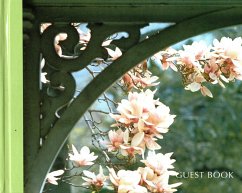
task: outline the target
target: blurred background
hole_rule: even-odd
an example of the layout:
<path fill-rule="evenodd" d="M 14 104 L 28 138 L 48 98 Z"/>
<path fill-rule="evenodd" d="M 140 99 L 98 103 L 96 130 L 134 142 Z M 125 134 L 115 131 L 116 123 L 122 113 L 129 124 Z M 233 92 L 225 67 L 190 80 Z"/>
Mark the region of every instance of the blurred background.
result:
<path fill-rule="evenodd" d="M 214 98 L 203 97 L 199 92 L 194 93 L 184 90 L 180 75 L 172 70 L 162 71 L 159 61 L 157 61 L 152 57 L 148 59 L 149 69 L 153 74 L 159 77 L 160 84 L 156 93 L 156 98 L 160 98 L 160 101 L 169 106 L 171 110 L 171 114 L 177 115 L 174 122 L 171 126 L 169 131 L 160 142 L 162 153 L 174 152 L 173 158 L 176 159 L 175 168 L 176 172 L 209 171 L 221 171 L 233 172 L 233 178 L 221 179 L 208 179 L 205 177 L 196 179 L 188 178 L 177 179 L 175 176 L 171 179 L 171 183 L 180 182 L 184 183 L 178 188 L 178 193 L 209 193 L 213 192 L 234 193 L 242 193 L 242 82 L 236 81 L 226 85 L 226 90 L 217 85 L 213 85 L 213 87 L 209 87 L 213 94 Z M 233 38 L 242 37 L 242 26 L 233 26 L 233 27 L 217 30 L 191 38 L 172 46 L 174 49 L 182 49 L 182 44 L 190 44 L 194 41 L 204 40 L 209 46 L 215 38 L 220 40 L 223 36 Z M 91 133 L 82 117 L 73 130 L 67 144 L 73 144 L 79 149 L 85 145 L 89 146 L 94 151 L 98 154 L 97 150 L 92 147 L 91 137 Z M 61 193 L 81 193 L 90 192 L 80 188 L 71 186 L 61 182 L 59 186 L 50 185 L 46 186 L 46 192 Z M 55 163 L 53 170 L 64 168 L 68 152 L 68 145 L 66 145 L 63 149 Z M 142 39 L 171 24 L 150 24 L 150 27 L 142 30 Z M 110 125 L 114 121 L 107 116 L 97 115 L 95 119 L 102 120 L 102 124 L 98 125 L 103 129 L 110 129 Z M 119 101 L 124 97 L 123 92 L 119 91 L 112 87 L 107 91 L 108 95 L 115 101 Z M 85 74 L 75 73 L 78 89 L 82 89 L 82 83 L 84 76 L 87 82 L 92 78 Z M 98 101 L 90 108 L 100 108 L 105 109 L 102 103 Z M 108 189 L 101 192 L 111 192 Z M 73 181 L 78 184 L 78 179 Z"/>

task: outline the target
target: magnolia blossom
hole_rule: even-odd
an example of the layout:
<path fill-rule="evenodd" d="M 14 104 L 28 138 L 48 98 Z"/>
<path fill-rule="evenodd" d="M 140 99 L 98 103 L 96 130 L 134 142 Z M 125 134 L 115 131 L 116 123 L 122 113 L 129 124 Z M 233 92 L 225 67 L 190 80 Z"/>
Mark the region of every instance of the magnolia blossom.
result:
<path fill-rule="evenodd" d="M 183 46 L 184 50 L 180 50 L 179 53 L 179 57 L 177 57 L 177 63 L 179 66 L 179 71 L 182 73 L 183 77 L 183 81 L 185 85 L 185 89 L 194 92 L 201 90 L 202 86 L 203 83 L 206 82 L 206 79 L 203 74 L 204 74 L 203 63 L 199 62 L 202 61 L 206 61 L 210 56 L 209 52 L 210 48 L 211 47 L 207 47 L 205 43 L 201 41 L 199 42 L 195 42 L 191 45 L 185 45 Z"/>
<path fill-rule="evenodd" d="M 144 138 L 141 144 L 139 145 L 144 148 L 145 147 L 146 147 L 150 150 L 157 150 L 161 149 L 161 146 L 156 142 L 157 140 L 158 139 L 154 137 L 157 137 L 161 139 L 163 138 L 163 136 L 159 134 L 154 135 L 146 134 L 145 133 Z"/>
<path fill-rule="evenodd" d="M 55 171 L 48 173 L 46 179 L 47 177 L 47 182 L 53 184 L 54 185 L 58 185 L 58 184 L 57 180 L 61 179 L 56 176 L 61 176 L 64 172 L 64 170 L 58 170 L 56 171 Z"/>
<path fill-rule="evenodd" d="M 180 186 L 183 183 L 180 183 L 168 184 L 169 179 L 169 175 L 168 174 L 164 174 L 164 175 L 159 176 L 153 179 L 151 183 L 150 184 L 149 183 L 147 187 L 151 192 L 162 193 L 172 193 L 177 191 L 176 187 Z"/>
<path fill-rule="evenodd" d="M 194 92 L 200 90 L 203 95 L 206 96 L 212 97 L 212 94 L 208 88 L 204 86 L 204 82 L 211 82 L 213 85 L 218 83 L 222 86 L 224 86 L 220 79 L 225 80 L 227 79 L 220 73 L 220 68 L 217 62 L 217 59 L 213 56 L 215 56 L 211 51 L 211 47 L 206 45 L 205 43 L 200 41 L 201 42 L 195 42 L 191 45 L 184 45 L 183 47 L 184 49 L 177 52 L 175 56 L 167 59 L 171 61 L 177 65 L 182 75 L 184 86 L 185 84 L 185 89 Z"/>
<path fill-rule="evenodd" d="M 138 170 L 141 175 L 141 184 L 143 184 L 147 186 L 151 186 L 154 187 L 154 185 L 152 181 L 153 181 L 157 178 L 157 174 L 152 169 L 148 167 L 139 167 Z"/>
<path fill-rule="evenodd" d="M 170 67 L 173 70 L 177 72 L 178 70 L 176 66 L 174 61 L 176 60 L 177 51 L 175 49 L 169 48 L 164 51 L 161 51 L 155 54 L 153 57 L 159 60 L 160 60 L 161 64 L 162 70 L 166 70 Z"/>
<path fill-rule="evenodd" d="M 110 180 L 115 187 L 117 187 L 117 193 L 147 193 L 147 189 L 146 188 L 139 185 L 139 184 L 141 180 L 141 174 L 137 171 L 123 170 L 119 170 L 116 175 L 116 173 L 113 168 L 108 168 L 109 170 L 109 176 Z"/>
<path fill-rule="evenodd" d="M 213 45 L 214 53 L 217 57 L 218 59 L 218 63 L 221 67 L 221 71 L 229 80 L 233 80 L 235 78 L 241 80 L 242 80 L 242 38 L 240 37 L 233 40 L 230 38 L 223 37 L 219 42 L 217 39 L 214 40 Z"/>
<path fill-rule="evenodd" d="M 194 82 L 190 84 L 185 87 L 186 90 L 192 90 L 190 91 L 195 92 L 199 90 L 200 90 L 203 96 L 207 96 L 211 98 L 213 98 L 213 96 L 211 92 L 206 86 L 202 86 L 200 83 Z"/>
<path fill-rule="evenodd" d="M 168 183 L 169 179 L 169 174 L 167 173 L 165 173 L 161 175 L 156 174 L 151 168 L 147 167 L 143 168 L 142 167 L 138 168 L 139 173 L 140 171 L 141 177 L 141 182 L 140 184 L 144 186 L 149 190 L 152 192 L 163 193 L 171 193 L 176 191 L 178 190 L 174 189 L 176 187 L 182 184 L 180 183 L 170 184 Z"/>
<path fill-rule="evenodd" d="M 205 83 L 218 84 L 222 87 L 225 87 L 224 83 L 237 79 L 242 80 L 242 38 L 236 38 L 233 40 L 230 38 L 223 37 L 220 41 L 215 39 L 212 46 L 208 46 L 202 41 L 198 42 L 194 42 L 190 45 L 183 45 L 183 50 L 177 51 L 173 49 L 169 49 L 160 52 L 154 55 L 154 57 L 159 58 L 162 64 L 162 68 L 165 69 L 174 65 L 176 66 L 178 70 L 182 75 L 183 82 L 186 90 L 189 90 L 193 92 L 200 91 L 205 96 L 213 97 L 211 92 L 205 85 Z"/>
<path fill-rule="evenodd" d="M 138 123 L 140 119 L 148 117 L 148 113 L 149 109 L 153 108 L 161 102 L 158 101 L 153 99 L 155 93 L 148 89 L 144 92 L 136 93 L 138 92 L 130 92 L 128 96 L 128 99 L 123 99 L 119 104 L 117 108 L 117 110 L 120 114 L 121 115 L 117 115 L 111 114 L 111 117 L 115 119 L 118 122 L 117 125 L 123 124 L 127 126 L 131 124 Z"/>
<path fill-rule="evenodd" d="M 174 121 L 175 115 L 170 115 L 170 108 L 165 105 L 158 100 L 154 100 L 154 94 L 155 93 L 148 89 L 144 92 L 139 93 L 135 92 L 130 92 L 127 99 L 123 99 L 118 105 L 117 109 L 120 114 L 118 115 L 111 114 L 111 117 L 115 119 L 118 122 L 112 126 L 122 126 L 130 129 L 130 133 L 131 133 L 129 141 L 131 142 L 129 146 L 125 145 L 119 146 L 125 151 L 129 147 L 134 152 L 134 146 L 143 149 L 146 147 L 151 150 L 160 149 L 160 146 L 155 142 L 157 138 L 162 138 L 162 134 L 168 132 L 168 128 Z M 136 142 L 139 141 L 139 144 Z"/>
<path fill-rule="evenodd" d="M 149 167 L 139 167 L 138 170 L 133 171 L 127 170 L 119 170 L 116 175 L 116 173 L 113 168 L 108 168 L 109 170 L 109 174 L 110 180 L 115 187 L 117 188 L 117 192 L 120 193 L 130 193 L 128 192 L 139 193 L 153 192 L 162 193 L 171 193 L 176 191 L 176 187 L 182 184 L 180 183 L 170 184 L 168 183 L 170 174 L 169 171 L 165 172 L 160 175 L 155 172 L 154 170 Z"/>
<path fill-rule="evenodd" d="M 185 85 L 185 89 L 194 92 L 200 90 L 203 95 L 206 96 L 212 97 L 212 92 L 203 84 L 206 82 L 213 84 L 218 84 L 222 87 L 225 87 L 224 83 L 237 79 L 242 80 L 242 38 L 236 38 L 233 40 L 230 38 L 223 37 L 220 41 L 216 39 L 213 42 L 213 47 L 209 46 L 208 47 L 200 45 L 195 42 L 191 45 L 185 45 L 183 50 L 179 51 L 180 55 L 177 60 L 179 64 L 179 70 L 183 76 L 183 81 Z"/>
<path fill-rule="evenodd" d="M 228 80 L 222 73 L 224 73 L 219 69 L 222 69 L 218 62 L 217 62 L 216 58 L 211 58 L 204 66 L 204 74 L 208 75 L 207 76 L 207 78 L 209 78 L 211 83 L 214 84 L 220 83 L 218 84 L 224 88 L 225 88 L 225 87 L 222 81 L 220 80 L 222 80 L 227 83 L 229 82 L 229 78 Z M 227 71 L 228 73 L 228 68 Z"/>
<path fill-rule="evenodd" d="M 125 86 L 129 92 L 132 88 L 138 89 L 142 89 L 141 90 L 145 88 L 155 86 L 159 84 L 159 82 L 157 82 L 158 78 L 157 76 L 152 76 L 152 74 L 147 68 L 147 62 L 145 59 L 143 62 L 139 64 L 123 76 L 122 79 L 121 83 Z"/>
<path fill-rule="evenodd" d="M 179 65 L 184 65 L 188 68 L 192 68 L 194 67 L 201 68 L 201 66 L 198 60 L 204 59 L 209 50 L 209 49 L 204 42 L 200 41 L 201 42 L 193 42 L 193 44 L 191 45 L 183 45 L 184 50 L 180 50 L 179 53 L 179 57 L 176 58 Z"/>
<path fill-rule="evenodd" d="M 233 80 L 233 77 L 239 80 L 242 80 L 242 60 L 240 61 L 233 61 L 234 67 L 233 65 L 232 69 L 229 79 L 232 80 Z"/>
<path fill-rule="evenodd" d="M 155 134 L 158 133 L 165 133 L 168 131 L 168 127 L 174 122 L 175 115 L 170 115 L 170 108 L 165 105 L 161 103 L 158 107 L 151 109 L 148 113 L 148 115 L 146 119 L 141 119 L 139 123 L 138 122 L 138 127 L 139 131 L 146 131 L 149 133 Z"/>
<path fill-rule="evenodd" d="M 96 175 L 95 173 L 85 170 L 84 169 L 83 174 L 86 176 L 81 178 L 85 181 L 82 185 L 84 186 L 88 186 L 95 187 L 95 189 L 101 189 L 104 185 L 104 184 L 107 179 L 107 175 L 106 177 L 103 173 L 103 169 L 102 166 L 99 166 L 99 173 Z"/>
<path fill-rule="evenodd" d="M 158 85 L 159 83 L 160 82 L 156 82 L 159 78 L 156 76 L 151 76 L 147 70 L 146 74 L 143 75 L 143 77 L 139 74 L 135 75 L 137 76 L 131 74 L 130 77 L 131 75 L 132 80 L 135 84 L 135 87 L 139 87 L 144 88 Z"/>
<path fill-rule="evenodd" d="M 119 115 L 115 115 L 111 114 L 111 118 L 112 116 L 118 123 L 118 125 L 122 124 L 126 125 L 135 124 L 134 127 L 138 128 L 139 121 L 148 119 L 149 117 L 149 112 L 152 110 L 156 109 L 156 106 L 163 104 L 157 100 L 154 100 L 154 94 L 155 93 L 148 89 L 144 92 L 139 92 L 141 93 L 134 92 L 130 92 L 128 96 L 128 99 L 123 99 L 119 105 L 118 104 L 117 111 L 121 114 Z"/>
<path fill-rule="evenodd" d="M 220 54 L 222 54 L 223 57 L 232 59 L 232 60 L 236 59 L 237 60 L 242 60 L 242 39 L 241 37 L 235 38 L 233 41 L 232 39 L 227 37 L 223 37 L 219 42 L 216 38 L 213 42 L 214 47 L 212 48 Z"/>
<path fill-rule="evenodd" d="M 184 51 L 188 53 L 189 53 L 194 56 L 196 60 L 204 59 L 204 57 L 206 58 L 205 56 L 209 53 L 210 47 L 207 46 L 205 42 L 201 41 L 197 42 L 194 42 L 190 45 L 183 45 Z"/>
<path fill-rule="evenodd" d="M 175 161 L 175 160 L 170 158 L 172 154 L 172 153 L 163 154 L 161 153 L 156 154 L 154 151 L 149 151 L 146 160 L 141 160 L 141 162 L 145 163 L 145 165 L 153 170 L 156 174 L 160 175 L 165 173 L 169 173 L 169 175 L 176 175 L 177 173 L 173 171 L 169 171 L 169 169 L 173 169 L 175 167 L 172 165 Z"/>
<path fill-rule="evenodd" d="M 186 85 L 185 89 L 190 90 L 193 92 L 200 90 L 203 95 L 206 96 L 212 97 L 212 93 L 208 88 L 203 85 L 204 82 L 209 82 L 213 84 L 218 84 L 222 87 L 225 87 L 224 83 L 227 83 L 235 78 L 238 79 L 242 79 L 242 53 L 241 55 L 242 48 L 241 43 L 242 45 L 242 38 L 237 38 L 233 40 L 231 38 L 227 38 L 223 37 L 220 41 L 214 40 L 213 44 L 214 46 L 210 49 L 210 53 L 205 55 L 204 60 L 197 61 L 203 67 L 199 69 L 193 70 L 193 72 L 186 73 L 190 75 L 183 76 L 185 80 L 190 83 Z M 193 75 L 193 79 L 189 81 L 189 76 L 191 77 L 191 74 Z M 195 79 L 199 76 L 202 77 L 199 81 Z"/>
<path fill-rule="evenodd" d="M 172 164 L 176 161 L 175 160 L 170 158 L 172 154 L 172 153 L 163 154 L 161 153 L 156 154 L 154 151 L 149 151 L 146 160 L 141 160 L 141 162 L 145 163 L 146 167 L 142 167 L 138 168 L 138 170 L 141 175 L 141 182 L 140 184 L 146 187 L 149 191 L 153 192 L 162 193 L 171 193 L 176 191 L 175 187 L 179 186 L 182 183 L 171 184 L 171 185 L 167 182 L 169 182 L 169 177 L 177 175 L 177 172 L 169 170 L 174 168 Z"/>
<path fill-rule="evenodd" d="M 83 166 L 93 165 L 94 163 L 93 161 L 97 159 L 98 156 L 95 156 L 93 151 L 92 153 L 91 153 L 89 148 L 86 146 L 82 147 L 81 151 L 80 149 L 80 154 L 77 150 L 73 144 L 72 147 L 73 154 L 69 153 L 69 159 L 75 163 L 78 167 Z"/>
<path fill-rule="evenodd" d="M 124 144 L 122 145 L 120 145 L 121 150 L 121 154 L 124 156 L 127 156 L 134 157 L 135 154 L 141 154 L 143 158 L 144 156 L 144 150 L 140 145 L 142 142 L 144 138 L 144 133 L 142 132 L 136 133 L 130 141 L 129 133 L 128 129 L 126 129 L 124 137 Z"/>
<path fill-rule="evenodd" d="M 108 149 L 108 151 L 114 151 L 119 149 L 120 145 L 124 143 L 124 132 L 120 129 L 116 130 L 118 131 L 111 130 L 108 132 L 109 142 L 107 143 Z"/>
<path fill-rule="evenodd" d="M 118 193 L 148 193 L 147 189 L 145 187 L 138 185 L 120 185 L 118 188 Z"/>

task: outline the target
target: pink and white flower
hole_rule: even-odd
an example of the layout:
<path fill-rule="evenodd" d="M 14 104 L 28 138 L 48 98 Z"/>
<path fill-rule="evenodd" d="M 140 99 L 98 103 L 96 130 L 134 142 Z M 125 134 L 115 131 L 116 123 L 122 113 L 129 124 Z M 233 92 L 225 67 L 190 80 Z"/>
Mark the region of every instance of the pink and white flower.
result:
<path fill-rule="evenodd" d="M 158 85 L 159 83 L 160 82 L 156 82 L 159 78 L 156 76 L 151 76 L 147 71 L 146 73 L 143 77 L 139 74 L 137 74 L 137 76 L 132 75 L 132 74 L 130 75 L 132 79 L 132 80 L 137 87 L 144 88 Z"/>
<path fill-rule="evenodd" d="M 118 191 L 116 192 L 121 193 L 147 193 L 147 189 L 146 188 L 139 185 L 139 184 L 141 180 L 141 175 L 138 171 L 124 170 L 119 170 L 116 175 L 116 173 L 113 168 L 108 168 L 109 170 L 109 176 L 110 180 L 115 187 L 116 187 Z"/>
<path fill-rule="evenodd" d="M 140 173 L 142 177 L 141 178 L 141 185 L 145 186 L 146 188 L 152 192 L 163 193 L 171 193 L 176 191 L 178 190 L 174 189 L 176 187 L 182 184 L 181 183 L 169 184 L 168 185 L 169 178 L 169 174 L 165 173 L 161 175 L 157 175 L 151 168 L 147 167 L 143 168 L 141 167 L 137 169 Z"/>
<path fill-rule="evenodd" d="M 192 45 L 183 45 L 184 50 L 180 50 L 179 53 L 179 57 L 177 57 L 177 61 L 179 65 L 184 65 L 188 68 L 194 68 L 192 67 L 201 68 L 201 66 L 199 62 L 197 61 L 206 58 L 206 56 L 209 52 L 209 50 L 210 48 L 206 46 L 207 45 L 203 42 L 201 41 L 199 42 L 193 42 Z"/>
<path fill-rule="evenodd" d="M 84 170 L 83 173 L 85 176 L 81 178 L 85 181 L 82 185 L 85 186 L 95 187 L 95 189 L 101 189 L 104 185 L 104 184 L 107 179 L 107 175 L 106 177 L 103 173 L 103 169 L 102 166 L 99 166 L 99 173 L 97 175 L 94 173 L 87 170 Z"/>
<path fill-rule="evenodd" d="M 223 37 L 219 42 L 216 38 L 213 43 L 213 46 L 214 44 L 213 51 L 214 54 L 217 58 L 218 63 L 221 67 L 221 71 L 225 76 L 227 79 L 232 80 L 235 78 L 241 80 L 242 80 L 242 38 L 240 37 L 233 40 L 231 38 Z"/>
<path fill-rule="evenodd" d="M 118 123 L 118 125 L 123 124 L 127 126 L 131 124 L 133 124 L 138 123 L 140 119 L 146 119 L 148 116 L 148 111 L 153 108 L 155 108 L 155 105 L 161 104 L 158 101 L 153 99 L 155 93 L 148 89 L 144 92 L 136 93 L 138 92 L 130 92 L 128 96 L 128 99 L 123 99 L 119 104 L 117 108 L 117 111 L 121 114 L 119 115 L 115 115 L 111 114 L 111 117 L 115 119 Z"/>
<path fill-rule="evenodd" d="M 151 181 L 154 181 L 157 177 L 157 175 L 151 168 L 147 167 L 139 167 L 138 170 L 141 175 L 141 184 L 144 184 L 146 186 L 154 186 L 153 182 Z"/>
<path fill-rule="evenodd" d="M 99 157 L 94 155 L 94 152 L 90 152 L 90 149 L 86 146 L 82 147 L 80 151 L 80 154 L 77 150 L 73 144 L 72 147 L 73 154 L 69 153 L 69 159 L 75 163 L 78 167 L 83 166 L 89 166 L 94 164 L 94 162 L 92 162 L 98 158 Z"/>
<path fill-rule="evenodd" d="M 169 169 L 173 169 L 175 167 L 172 164 L 176 161 L 173 159 L 171 159 L 171 155 L 174 153 L 168 153 L 164 154 L 160 153 L 157 154 L 153 151 L 149 151 L 146 160 L 141 160 L 145 165 L 153 170 L 157 175 L 161 175 L 165 173 L 168 173 L 170 175 L 174 175 L 174 177 L 177 173 L 173 171 L 169 171 Z"/>
<path fill-rule="evenodd" d="M 60 178 L 56 176 L 61 176 L 64 172 L 64 170 L 58 170 L 56 171 L 55 171 L 48 173 L 46 179 L 47 177 L 47 182 L 53 184 L 54 185 L 58 185 L 57 179 L 58 181 Z"/>
<path fill-rule="evenodd" d="M 154 92 L 148 89 L 144 92 L 136 93 L 138 92 L 130 92 L 127 99 L 123 99 L 119 104 L 117 108 L 119 115 L 115 115 L 111 114 L 111 117 L 115 119 L 118 122 L 112 126 L 122 126 L 129 129 L 131 134 L 129 135 L 131 143 L 127 146 L 128 142 L 126 142 L 126 145 L 120 145 L 121 149 L 125 150 L 130 150 L 129 154 L 137 153 L 137 148 L 144 150 L 146 146 L 150 150 L 160 149 L 160 146 L 155 142 L 157 138 L 162 138 L 162 134 L 168 132 L 168 128 L 174 121 L 175 115 L 170 115 L 170 108 L 162 103 L 158 99 L 154 101 Z M 138 138 L 140 140 L 138 145 L 136 143 Z M 126 154 L 129 152 L 126 151 L 121 154 Z"/>
<path fill-rule="evenodd" d="M 146 131 L 151 134 L 162 133 L 164 133 L 168 132 L 168 129 L 170 125 L 174 122 L 175 115 L 171 115 L 170 112 L 170 108 L 162 103 L 161 102 L 159 106 L 155 108 L 150 110 L 148 113 L 147 119 L 141 119 L 139 124 L 138 127 L 139 131 Z"/>
<path fill-rule="evenodd" d="M 159 60 L 160 60 L 161 64 L 162 70 L 167 70 L 169 67 L 176 72 L 179 70 L 177 68 L 174 61 L 176 61 L 177 57 L 176 56 L 178 52 L 174 49 L 173 48 L 169 48 L 164 51 L 161 51 L 155 54 L 153 57 Z"/>
<path fill-rule="evenodd" d="M 150 125 L 154 125 L 156 126 L 158 131 L 163 132 L 160 130 L 165 129 L 167 129 L 174 120 L 175 115 L 169 115 L 170 109 L 166 106 L 162 103 L 157 100 L 153 100 L 154 94 L 155 93 L 148 89 L 144 92 L 139 93 L 135 92 L 134 93 L 130 92 L 128 96 L 128 100 L 124 99 L 119 104 L 117 109 L 120 114 L 121 115 L 115 115 L 111 114 L 111 117 L 115 119 L 117 122 L 116 126 L 117 125 L 122 125 L 128 126 L 132 125 L 132 126 L 140 131 L 140 132 L 149 129 L 145 127 L 145 124 Z"/>
<path fill-rule="evenodd" d="M 124 142 L 124 132 L 120 129 L 116 130 L 118 131 L 112 130 L 111 129 L 108 133 L 109 141 L 107 144 L 108 148 L 108 151 L 115 151 L 119 149 L 121 144 L 125 143 Z"/>
<path fill-rule="evenodd" d="M 214 47 L 213 48 L 215 51 L 216 52 L 220 53 L 218 54 L 225 58 L 229 58 L 233 60 L 242 60 L 242 39 L 241 37 L 235 38 L 233 41 L 232 39 L 227 37 L 223 37 L 219 42 L 216 38 L 213 42 Z"/>
<path fill-rule="evenodd" d="M 161 146 L 156 142 L 157 140 L 158 139 L 154 137 L 154 135 L 150 134 L 152 135 L 149 134 L 145 134 L 143 141 L 141 145 L 143 147 L 147 147 L 147 149 L 152 150 L 157 150 L 161 149 Z M 159 139 L 163 138 L 163 136 L 159 134 L 156 134 L 155 136 L 159 138 L 161 138 Z"/>
<path fill-rule="evenodd" d="M 169 175 L 165 174 L 161 176 L 159 176 L 157 177 L 152 180 L 152 184 L 151 182 L 147 187 L 151 192 L 162 193 L 172 193 L 177 191 L 176 187 L 180 186 L 182 183 L 169 184 L 168 182 L 169 180 Z"/>
<path fill-rule="evenodd" d="M 190 45 L 184 45 L 183 47 L 185 52 L 187 52 L 194 56 L 196 60 L 204 59 L 205 57 L 205 60 L 208 53 L 209 53 L 210 47 L 207 46 L 205 42 L 201 41 L 197 42 L 194 42 Z"/>
<path fill-rule="evenodd" d="M 144 146 L 143 148 L 140 146 L 144 138 L 144 133 L 142 132 L 137 133 L 131 138 L 129 137 L 129 133 L 128 129 L 126 129 L 124 137 L 124 144 L 120 146 L 121 150 L 120 148 L 121 153 L 123 156 L 127 156 L 134 157 L 136 153 L 137 154 L 142 155 L 143 158 L 144 156 Z"/>
<path fill-rule="evenodd" d="M 152 76 L 152 74 L 147 68 L 147 61 L 145 60 L 139 64 L 123 76 L 121 82 L 127 89 L 129 91 L 133 88 L 142 90 L 142 89 L 158 85 L 159 83 L 158 81 L 157 83 L 158 77 L 156 76 Z"/>

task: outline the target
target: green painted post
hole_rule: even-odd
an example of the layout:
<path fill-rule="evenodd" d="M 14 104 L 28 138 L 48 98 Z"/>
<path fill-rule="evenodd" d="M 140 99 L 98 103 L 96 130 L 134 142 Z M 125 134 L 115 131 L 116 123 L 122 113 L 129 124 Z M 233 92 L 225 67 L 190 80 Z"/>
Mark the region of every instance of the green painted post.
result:
<path fill-rule="evenodd" d="M 3 193 L 4 191 L 4 121 L 3 123 L 4 117 L 4 111 L 3 104 L 4 100 L 3 95 L 3 74 L 4 54 L 4 50 L 3 48 L 5 47 L 4 43 L 4 35 L 3 35 L 5 30 L 4 29 L 4 19 L 3 15 L 4 5 L 1 1 L 0 6 L 0 11 L 1 15 L 0 20 L 0 45 L 1 43 L 0 50 L 0 79 L 1 77 L 0 84 L 0 193 Z"/>
<path fill-rule="evenodd" d="M 22 26 L 22 0 L 2 0 L 0 4 L 0 44 L 1 42 L 0 51 L 0 79 L 1 77 L 0 84 L 0 193 L 23 193 L 23 123 L 22 119 L 23 115 L 22 108 L 23 104 L 22 99 Z"/>

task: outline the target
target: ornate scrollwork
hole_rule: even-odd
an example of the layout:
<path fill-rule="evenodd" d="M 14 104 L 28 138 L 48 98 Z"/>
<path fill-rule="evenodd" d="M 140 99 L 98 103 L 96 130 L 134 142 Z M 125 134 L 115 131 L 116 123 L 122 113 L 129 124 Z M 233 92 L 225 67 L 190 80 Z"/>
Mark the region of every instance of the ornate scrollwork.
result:
<path fill-rule="evenodd" d="M 85 50 L 75 54 L 74 50 L 75 46 L 79 43 L 79 35 L 75 27 L 69 24 L 63 25 L 59 25 L 55 24 L 47 28 L 42 35 L 41 40 L 41 50 L 44 57 L 50 65 L 54 68 L 59 70 L 71 72 L 80 70 L 84 68 L 95 58 L 100 58 L 107 59 L 107 53 L 102 44 L 104 40 L 113 34 L 120 32 L 127 32 L 130 36 L 126 39 L 115 40 L 112 42 L 125 51 L 133 45 L 139 42 L 140 34 L 140 29 L 141 25 L 134 25 L 130 26 L 124 25 L 111 25 L 105 24 L 99 23 L 101 24 L 91 24 L 87 26 L 91 29 L 91 38 Z M 55 52 L 54 43 L 50 44 L 59 33 L 66 33 L 68 38 L 61 43 L 68 51 L 73 53 L 74 58 L 71 59 L 59 57 L 57 53 Z"/>
<path fill-rule="evenodd" d="M 119 32 L 126 32 L 130 36 L 127 38 L 122 38 L 118 40 L 113 40 L 112 44 L 120 48 L 124 52 L 132 46 L 138 43 L 140 38 L 140 29 L 143 25 L 134 25 L 130 26 L 124 25 L 115 25 L 99 23 L 94 24 L 89 24 L 88 27 L 91 31 L 91 38 L 85 50 L 77 50 L 79 42 L 79 34 L 76 28 L 70 24 L 54 24 L 45 29 L 41 37 L 41 52 L 45 60 L 46 65 L 44 68 L 48 75 L 49 83 L 43 86 L 41 93 L 41 137 L 44 138 L 54 125 L 57 119 L 61 118 L 61 113 L 65 111 L 73 97 L 76 89 L 75 81 L 71 73 L 72 72 L 81 70 L 91 63 L 92 59 L 99 58 L 107 59 L 108 56 L 107 51 L 102 45 L 105 40 L 112 35 Z M 62 57 L 57 54 L 54 42 L 56 36 L 61 33 L 67 34 L 67 39 L 58 43 L 67 54 L 68 52 L 68 57 Z"/>
<path fill-rule="evenodd" d="M 75 81 L 72 75 L 68 72 L 59 71 L 55 71 L 50 74 L 50 85 L 45 87 L 44 88 L 41 93 L 42 93 L 41 99 L 42 97 L 41 111 L 42 115 L 41 120 L 41 137 L 45 137 L 48 133 L 50 129 L 54 125 L 56 120 L 60 117 L 61 112 L 58 111 L 64 110 L 67 107 L 75 92 Z M 60 107 L 64 107 L 62 108 L 60 110 Z"/>

